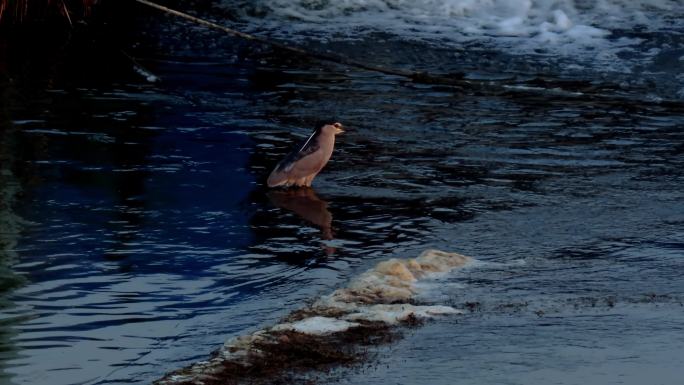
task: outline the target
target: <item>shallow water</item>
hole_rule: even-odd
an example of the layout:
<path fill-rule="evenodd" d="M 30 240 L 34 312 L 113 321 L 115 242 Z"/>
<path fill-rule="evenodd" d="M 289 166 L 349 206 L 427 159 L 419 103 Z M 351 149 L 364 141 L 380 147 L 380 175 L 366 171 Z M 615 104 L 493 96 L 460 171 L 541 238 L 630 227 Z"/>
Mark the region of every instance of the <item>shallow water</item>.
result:
<path fill-rule="evenodd" d="M 4 86 L 0 178 L 2 306 L 1 382 L 11 384 L 67 384 L 144 383 L 206 356 L 228 338 L 270 324 L 319 295 L 328 293 L 379 261 L 393 256 L 410 257 L 429 247 L 456 251 L 484 261 L 480 266 L 446 277 L 424 294 L 424 302 L 454 305 L 472 311 L 407 331 L 404 340 L 380 349 L 372 367 L 336 372 L 335 380 L 344 383 L 454 383 L 562 383 L 676 383 L 682 372 L 683 229 L 684 115 L 678 105 L 653 103 L 657 98 L 677 99 L 677 61 L 642 88 L 631 74 L 628 85 L 612 88 L 613 78 L 592 67 L 565 74 L 543 59 L 521 56 L 483 44 L 478 52 L 491 51 L 488 70 L 475 71 L 476 59 L 453 60 L 444 53 L 448 46 L 389 33 L 381 42 L 376 31 L 359 39 L 331 38 L 306 44 L 350 54 L 369 47 L 377 49 L 376 61 L 401 66 L 465 72 L 467 77 L 526 85 L 532 72 L 552 82 L 582 81 L 603 85 L 598 90 L 616 98 L 560 97 L 546 91 L 516 94 L 407 83 L 401 79 L 291 57 L 241 43 L 165 19 L 133 51 L 163 82 L 149 85 L 132 71 L 48 73 L 34 78 L 20 71 L 22 60 L 32 64 L 33 56 L 9 56 L 7 70 L 16 80 Z M 333 116 L 351 129 L 339 141 L 331 163 L 317 179 L 312 194 L 269 193 L 262 187 L 267 173 L 295 141 L 305 137 L 316 120 Z M 645 35 L 649 44 L 677 31 L 675 27 Z M 267 23 L 277 23 L 279 17 L 261 16 Z"/>

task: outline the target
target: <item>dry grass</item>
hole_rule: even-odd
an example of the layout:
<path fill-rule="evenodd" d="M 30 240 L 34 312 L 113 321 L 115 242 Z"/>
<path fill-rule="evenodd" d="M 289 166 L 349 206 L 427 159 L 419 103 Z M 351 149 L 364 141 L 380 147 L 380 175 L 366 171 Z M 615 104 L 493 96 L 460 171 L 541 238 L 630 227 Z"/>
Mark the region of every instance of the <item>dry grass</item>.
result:
<path fill-rule="evenodd" d="M 81 19 L 90 15 L 93 7 L 99 0 L 0 0 L 0 23 L 22 23 L 30 21 L 40 21 L 56 16 L 60 16 L 67 20 L 70 24 L 74 21 Z"/>

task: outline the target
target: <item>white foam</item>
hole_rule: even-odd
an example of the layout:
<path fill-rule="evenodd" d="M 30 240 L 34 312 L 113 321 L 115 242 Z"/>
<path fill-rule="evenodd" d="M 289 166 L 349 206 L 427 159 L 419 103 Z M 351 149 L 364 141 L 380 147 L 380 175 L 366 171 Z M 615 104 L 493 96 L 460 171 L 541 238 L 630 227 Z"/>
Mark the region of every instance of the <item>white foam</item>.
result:
<path fill-rule="evenodd" d="M 395 258 L 381 262 L 352 280 L 349 285 L 317 300 L 314 304 L 303 309 L 303 313 L 311 315 L 295 321 L 287 321 L 255 332 L 251 334 L 236 337 L 225 343 L 222 349 L 211 359 L 197 363 L 184 370 L 179 374 L 172 374 L 161 379 L 157 384 L 177 384 L 191 380 L 198 384 L 220 373 L 226 360 L 242 363 L 260 356 L 264 347 L 288 343 L 288 337 L 278 333 L 289 331 L 310 335 L 323 336 L 346 331 L 354 327 L 362 327 L 369 322 L 380 322 L 387 325 L 394 325 L 414 319 L 423 319 L 446 315 L 461 314 L 462 311 L 449 306 L 437 305 L 416 305 L 409 303 L 421 290 L 420 282 L 468 265 L 475 262 L 472 258 L 455 253 L 450 253 L 437 250 L 425 250 L 418 258 L 400 259 Z"/>
<path fill-rule="evenodd" d="M 266 340 L 266 330 L 259 330 L 250 335 L 238 336 L 226 342 L 220 352 L 221 358 L 226 359 L 240 359 L 246 357 L 247 353 L 254 348 L 255 344 Z"/>
<path fill-rule="evenodd" d="M 247 3 L 240 0 L 223 0 L 227 7 L 236 9 L 235 2 L 239 2 L 241 8 L 252 8 L 259 17 L 244 15 L 252 28 L 291 39 L 320 37 L 324 39 L 357 39 L 366 32 L 383 31 L 410 39 L 436 39 L 441 45 L 449 41 L 459 46 L 465 43 L 477 42 L 515 54 L 536 53 L 539 49 L 575 59 L 580 56 L 590 63 L 612 63 L 626 47 L 637 47 L 641 39 L 625 37 L 618 39 L 611 37 L 615 31 L 631 31 L 637 27 L 642 31 L 670 31 L 684 26 L 684 2 L 673 0 L 604 0 L 588 1 L 566 0 L 311 0 L 257 0 Z"/>
<path fill-rule="evenodd" d="M 345 315 L 344 319 L 355 321 L 380 321 L 392 325 L 407 321 L 412 317 L 423 319 L 433 318 L 437 316 L 456 314 L 462 314 L 462 311 L 448 306 L 435 305 L 433 306 L 417 306 L 409 304 L 380 304 L 382 305 L 361 306 L 357 308 L 355 312 Z"/>
<path fill-rule="evenodd" d="M 338 289 L 329 296 L 323 297 L 313 306 L 324 307 L 335 307 L 340 309 L 349 310 L 348 304 L 371 304 L 406 303 L 416 295 L 418 291 L 416 284 L 417 280 L 436 276 L 467 265 L 473 261 L 471 258 L 455 253 L 449 253 L 437 250 L 426 250 L 416 259 L 392 259 L 378 263 L 375 267 L 365 272 L 351 281 L 347 288 Z"/>
<path fill-rule="evenodd" d="M 305 334 L 314 335 L 325 335 L 338 332 L 345 331 L 353 327 L 359 326 L 358 323 L 348 321 L 335 318 L 319 316 L 313 316 L 315 317 L 308 318 L 292 323 L 285 323 L 277 325 L 270 330 L 279 331 L 290 330 Z"/>
<path fill-rule="evenodd" d="M 551 23 L 560 31 L 565 31 L 577 24 L 598 26 L 612 28 L 632 26 L 638 24 L 652 25 L 651 14 L 663 15 L 668 12 L 682 11 L 682 3 L 675 0 L 601 0 L 579 4 L 572 0 L 368 0 L 259 0 L 251 2 L 252 7 L 274 18 L 280 18 L 302 23 L 297 25 L 288 24 L 287 28 L 318 25 L 332 32 L 339 32 L 342 28 L 372 26 L 379 26 L 386 30 L 398 30 L 410 25 L 414 32 L 420 32 L 421 27 L 433 31 L 441 27 L 443 31 L 464 32 L 499 33 L 503 31 L 512 32 L 514 36 L 528 36 L 536 32 L 543 23 Z M 234 1 L 224 0 L 227 6 L 233 6 Z"/>
<path fill-rule="evenodd" d="M 437 250 L 426 250 L 416 259 L 392 259 L 378 263 L 375 267 L 363 273 L 351 281 L 348 287 L 337 290 L 331 294 L 322 297 L 312 305 L 313 311 L 324 312 L 332 311 L 346 313 L 341 319 L 356 321 L 377 321 L 393 324 L 406 321 L 412 317 L 421 318 L 428 318 L 445 314 L 459 314 L 459 310 L 446 306 L 418 306 L 407 303 L 413 299 L 427 286 L 424 281 L 445 274 L 450 271 L 473 263 L 474 259 L 455 253 L 448 253 Z"/>

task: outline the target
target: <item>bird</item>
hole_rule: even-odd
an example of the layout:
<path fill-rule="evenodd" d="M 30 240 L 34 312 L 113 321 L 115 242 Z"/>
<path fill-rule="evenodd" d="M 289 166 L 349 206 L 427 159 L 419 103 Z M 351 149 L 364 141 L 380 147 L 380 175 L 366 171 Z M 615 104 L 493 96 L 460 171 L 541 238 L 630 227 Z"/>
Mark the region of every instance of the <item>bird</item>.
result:
<path fill-rule="evenodd" d="M 328 162 L 333 152 L 335 141 L 335 136 L 344 132 L 342 124 L 338 122 L 330 123 L 318 123 L 315 130 L 303 144 L 299 146 L 278 163 L 267 179 L 267 184 L 269 188 L 280 187 L 302 186 L 310 187 L 313 180 Z"/>

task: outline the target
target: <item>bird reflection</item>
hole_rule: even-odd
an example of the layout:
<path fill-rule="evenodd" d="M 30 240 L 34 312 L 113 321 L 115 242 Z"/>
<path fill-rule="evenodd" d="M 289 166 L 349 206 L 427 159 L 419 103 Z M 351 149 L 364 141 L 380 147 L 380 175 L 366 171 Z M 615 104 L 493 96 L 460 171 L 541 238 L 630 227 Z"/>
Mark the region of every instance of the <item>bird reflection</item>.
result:
<path fill-rule="evenodd" d="M 321 238 L 325 240 L 333 240 L 332 223 L 332 215 L 327 208 L 328 204 L 325 200 L 320 199 L 312 188 L 300 188 L 291 190 L 276 190 L 268 192 L 267 195 L 273 205 L 293 212 L 300 217 L 321 229 Z M 335 247 L 324 246 L 326 253 L 331 254 L 335 252 Z"/>

